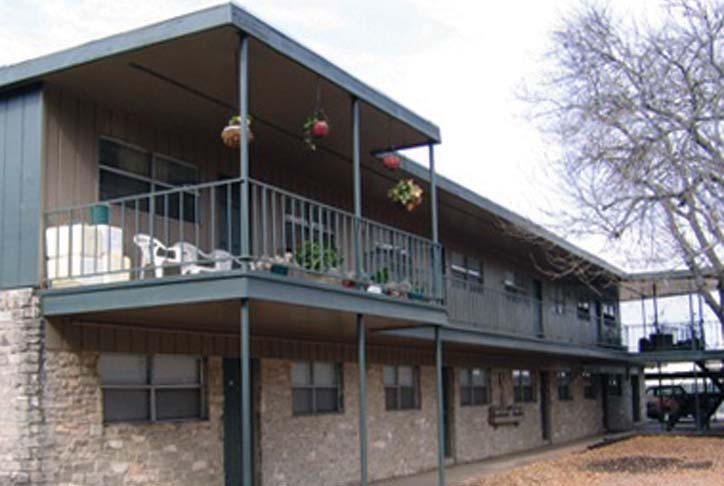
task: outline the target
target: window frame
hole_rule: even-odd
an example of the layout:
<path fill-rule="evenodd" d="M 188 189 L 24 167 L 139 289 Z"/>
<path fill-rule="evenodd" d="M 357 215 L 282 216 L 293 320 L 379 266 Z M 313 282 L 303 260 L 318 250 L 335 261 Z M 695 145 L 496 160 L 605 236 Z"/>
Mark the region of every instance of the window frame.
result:
<path fill-rule="evenodd" d="M 521 368 L 521 369 L 512 369 L 514 403 L 533 403 L 537 401 L 535 374 L 533 370 Z M 530 385 L 524 385 L 522 378 L 527 373 L 530 379 Z M 530 393 L 525 393 L 527 388 L 530 388 Z"/>
<path fill-rule="evenodd" d="M 491 382 L 489 369 L 483 368 L 469 368 L 459 368 L 459 373 L 465 373 L 467 375 L 468 383 L 467 385 L 463 384 L 461 379 L 459 381 L 460 405 L 462 407 L 469 407 L 484 406 L 490 404 L 491 400 Z M 473 376 L 476 369 L 484 374 L 484 385 L 475 385 L 473 381 Z M 480 402 L 475 400 L 475 389 L 483 389 L 484 391 L 483 399 Z M 463 396 L 463 389 L 467 389 L 470 397 L 469 403 L 465 403 Z"/>
<path fill-rule="evenodd" d="M 383 383 L 385 406 L 385 411 L 398 411 L 421 410 L 421 398 L 420 375 L 419 367 L 412 365 L 383 365 Z M 413 394 L 413 406 L 407 407 L 402 407 L 402 390 L 409 387 L 400 385 L 399 374 L 400 368 L 411 368 L 412 372 Z M 391 367 L 394 371 L 395 383 L 391 385 L 385 384 L 384 367 Z M 387 399 L 387 390 L 395 390 L 396 404 L 395 408 L 390 408 Z"/>
<path fill-rule="evenodd" d="M 559 401 L 573 401 L 574 397 L 572 392 L 573 376 L 571 370 L 560 370 L 556 372 L 556 382 Z"/>
<path fill-rule="evenodd" d="M 138 145 L 105 135 L 100 135 L 98 141 L 98 174 L 97 197 L 99 202 L 150 195 L 161 192 L 188 187 L 192 187 L 201 183 L 201 172 L 198 166 L 186 161 L 181 160 L 166 154 L 149 150 Z M 146 176 L 115 167 L 103 164 L 101 160 L 102 142 L 107 142 L 131 150 L 138 152 L 148 157 L 150 176 Z M 149 185 L 150 190 L 146 193 L 131 194 L 115 198 L 103 199 L 101 188 L 101 176 L 104 171 L 110 173 L 138 181 Z M 196 172 L 195 184 L 174 185 L 157 178 L 156 173 L 156 165 L 159 158 L 171 163 L 181 166 Z M 181 190 L 177 192 L 180 201 L 184 196 L 192 196 L 194 200 L 194 215 L 190 218 L 185 213 L 183 219 L 180 213 L 175 219 L 193 224 L 200 224 L 200 216 L 201 212 L 199 206 L 200 197 L 195 191 Z M 156 207 L 156 216 L 164 217 L 168 216 Z M 138 209 L 146 213 L 150 213 L 150 208 Z M 181 209 L 184 205 L 179 203 L 178 205 Z"/>
<path fill-rule="evenodd" d="M 576 314 L 578 319 L 585 321 L 590 321 L 591 317 L 591 302 L 589 298 L 585 297 L 579 297 L 576 306 Z"/>
<path fill-rule="evenodd" d="M 109 352 L 111 353 L 101 353 L 100 356 L 107 355 L 119 355 L 145 357 L 146 384 L 104 384 L 100 368 L 100 357 L 98 364 L 98 373 L 100 385 L 103 414 L 103 425 L 126 423 L 154 423 L 200 421 L 208 420 L 207 376 L 207 360 L 204 356 L 190 355 L 164 354 L 121 353 Z M 105 390 L 126 391 L 143 391 L 148 393 L 148 419 L 133 419 L 107 420 L 105 414 Z M 197 384 L 154 384 L 154 378 L 155 360 L 160 356 L 189 356 L 195 358 L 199 380 Z M 169 418 L 158 418 L 157 401 L 156 397 L 157 391 L 180 390 L 189 390 L 198 388 L 199 394 L 199 415 L 195 417 Z"/>
<path fill-rule="evenodd" d="M 343 374 L 342 364 L 337 362 L 313 360 L 297 360 L 290 363 L 289 371 L 292 394 L 292 415 L 296 417 L 335 414 L 340 414 L 344 413 Z M 335 381 L 334 386 L 322 385 L 316 384 L 314 378 L 314 364 L 329 364 L 333 365 Z M 336 389 L 336 410 L 324 410 L 320 411 L 317 406 L 317 390 L 329 390 Z M 311 409 L 308 411 L 296 411 L 294 404 L 294 390 L 307 390 L 311 391 Z M 305 385 L 294 384 L 293 377 L 293 366 L 296 364 L 302 364 L 308 367 L 309 377 L 310 383 Z"/>
<path fill-rule="evenodd" d="M 452 250 L 450 252 L 450 265 L 449 265 L 451 276 L 454 280 L 469 282 L 480 286 L 484 286 L 484 263 L 481 258 L 473 257 L 463 253 Z M 455 260 L 462 258 L 462 265 L 455 262 Z M 477 268 L 472 264 L 477 262 Z"/>
<path fill-rule="evenodd" d="M 588 372 L 582 372 L 583 390 L 583 395 L 584 399 L 593 400 L 597 400 L 597 391 L 596 382 L 592 373 Z"/>
<path fill-rule="evenodd" d="M 563 287 L 559 285 L 553 287 L 552 303 L 553 309 L 553 313 L 556 315 L 566 315 L 566 293 Z"/>

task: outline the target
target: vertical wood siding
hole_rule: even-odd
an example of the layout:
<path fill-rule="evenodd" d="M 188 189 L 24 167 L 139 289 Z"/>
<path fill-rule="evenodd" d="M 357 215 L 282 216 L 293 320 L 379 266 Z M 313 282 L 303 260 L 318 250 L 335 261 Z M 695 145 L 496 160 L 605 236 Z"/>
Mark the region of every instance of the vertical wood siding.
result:
<path fill-rule="evenodd" d="M 38 263 L 39 259 L 39 241 L 41 216 L 42 138 L 43 94 L 41 88 L 34 88 L 0 95 L 0 288 L 35 286 L 39 283 Z"/>

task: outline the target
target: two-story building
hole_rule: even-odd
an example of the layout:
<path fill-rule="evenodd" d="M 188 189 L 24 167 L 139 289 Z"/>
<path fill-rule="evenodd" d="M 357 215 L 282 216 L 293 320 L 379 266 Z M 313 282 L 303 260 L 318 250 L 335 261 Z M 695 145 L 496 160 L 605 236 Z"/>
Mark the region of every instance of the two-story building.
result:
<path fill-rule="evenodd" d="M 358 484 L 437 468 L 443 484 L 445 464 L 463 463 L 628 428 L 639 418 L 640 369 L 619 344 L 618 270 L 517 215 L 435 173 L 434 146 L 441 142 L 439 128 L 233 4 L 223 5 L 0 69 L 0 394 L 0 480 L 3 484 L 321 485 Z M 428 167 L 398 156 L 398 150 L 428 146 Z M 576 261 L 590 270 L 588 278 L 559 272 L 556 260 Z"/>

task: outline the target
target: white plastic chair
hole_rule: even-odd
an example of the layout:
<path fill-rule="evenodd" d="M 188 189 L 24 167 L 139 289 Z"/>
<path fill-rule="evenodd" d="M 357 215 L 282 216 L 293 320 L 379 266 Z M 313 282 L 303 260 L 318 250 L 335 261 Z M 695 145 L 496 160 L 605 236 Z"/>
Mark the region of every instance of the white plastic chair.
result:
<path fill-rule="evenodd" d="M 144 269 L 149 266 L 154 266 L 154 273 L 156 278 L 162 278 L 164 274 L 163 265 L 170 263 L 176 263 L 180 261 L 177 251 L 168 248 L 156 238 L 152 238 L 148 235 L 144 234 L 136 234 L 133 238 L 134 243 L 141 249 L 141 267 Z M 140 279 L 144 278 L 143 270 L 140 274 Z"/>
<path fill-rule="evenodd" d="M 209 253 L 205 253 L 193 244 L 185 242 L 177 242 L 171 248 L 178 256 L 178 262 L 181 263 L 181 274 L 185 275 L 209 272 L 227 271 L 232 269 L 234 257 L 228 252 L 220 249 L 216 249 Z M 213 266 L 205 265 L 204 263 L 213 264 Z"/>

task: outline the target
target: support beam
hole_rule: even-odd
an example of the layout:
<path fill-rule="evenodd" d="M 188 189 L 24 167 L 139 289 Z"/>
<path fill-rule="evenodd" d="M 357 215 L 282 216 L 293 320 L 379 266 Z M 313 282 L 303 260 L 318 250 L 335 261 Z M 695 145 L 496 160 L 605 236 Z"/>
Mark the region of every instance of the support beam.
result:
<path fill-rule="evenodd" d="M 249 57 L 248 51 L 249 37 L 242 33 L 240 37 L 238 66 L 239 94 L 240 138 L 240 162 L 239 173 L 241 181 L 240 194 L 240 249 L 241 257 L 244 262 L 250 260 L 249 221 L 249 153 L 248 149 L 249 143 L 247 120 L 249 110 L 248 97 L 249 77 L 248 73 Z"/>
<path fill-rule="evenodd" d="M 241 440 L 242 486 L 253 486 L 252 464 L 252 439 L 251 394 L 252 394 L 250 364 L 250 325 L 249 302 L 247 299 L 242 299 L 241 303 L 240 326 L 240 368 L 241 412 Z"/>
<path fill-rule="evenodd" d="M 432 294 L 435 299 L 442 301 L 442 283 L 441 254 L 439 246 L 438 204 L 437 197 L 437 182 L 435 166 L 434 146 L 431 142 L 428 146 L 429 168 L 430 192 L 431 216 L 431 235 L 433 243 L 433 259 L 432 263 L 433 277 L 433 290 Z"/>
<path fill-rule="evenodd" d="M 359 431 L 360 453 L 360 486 L 367 486 L 368 482 L 367 431 L 366 416 L 367 412 L 366 407 L 366 332 L 365 326 L 362 314 L 357 314 L 357 337 L 359 381 Z"/>
<path fill-rule="evenodd" d="M 361 175 L 360 130 L 360 102 L 358 98 L 353 98 L 352 103 L 352 133 L 353 149 L 353 183 L 354 211 L 355 221 L 354 225 L 355 233 L 354 237 L 355 259 L 355 273 L 357 280 L 361 280 L 362 274 L 361 222 L 362 212 Z"/>
<path fill-rule="evenodd" d="M 437 390 L 437 413 L 438 435 L 438 473 L 437 486 L 445 486 L 445 432 L 444 411 L 443 368 L 442 339 L 441 334 L 442 330 L 440 326 L 435 326 L 435 356 L 436 368 Z"/>

